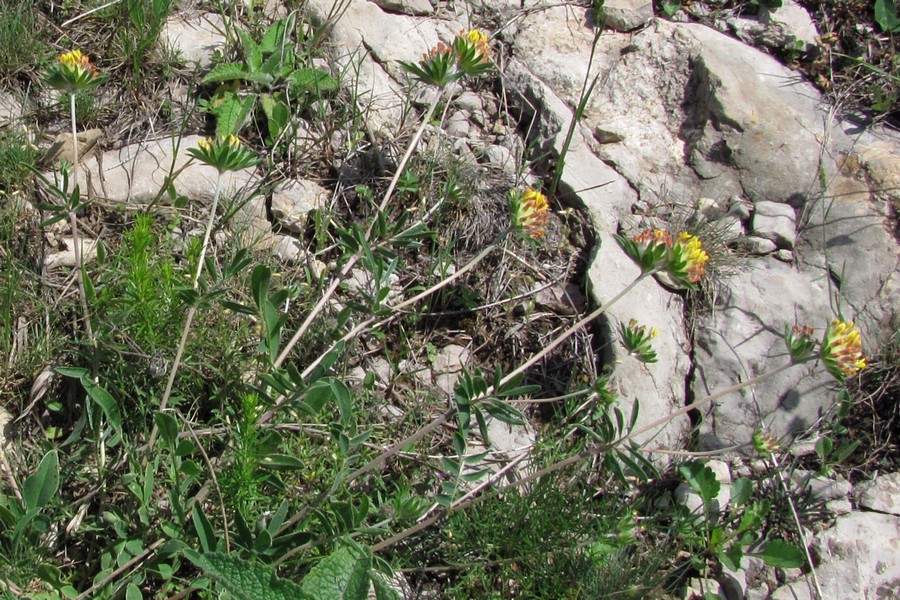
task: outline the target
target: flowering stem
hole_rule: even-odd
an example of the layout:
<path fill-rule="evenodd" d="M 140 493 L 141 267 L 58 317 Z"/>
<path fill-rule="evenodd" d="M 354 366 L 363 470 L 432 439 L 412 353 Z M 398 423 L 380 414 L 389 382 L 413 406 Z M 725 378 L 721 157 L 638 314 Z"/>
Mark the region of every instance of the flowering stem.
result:
<path fill-rule="evenodd" d="M 70 99 L 70 110 L 72 137 L 73 167 L 73 178 L 74 186 L 78 188 L 78 175 L 79 153 L 76 124 L 76 106 L 75 102 L 76 98 L 75 91 L 69 93 Z"/>
<path fill-rule="evenodd" d="M 81 306 L 84 320 L 86 333 L 92 350 L 92 375 L 96 379 L 97 363 L 97 347 L 92 327 L 84 280 L 84 263 L 83 250 L 77 224 L 76 208 L 80 200 L 80 190 L 78 195 L 72 200 L 68 211 L 76 266 L 76 279 L 78 286 Z M 73 146 L 73 176 L 74 188 L 78 190 L 78 148 L 75 105 L 75 95 L 73 91 L 70 95 L 70 112 Z"/>
<path fill-rule="evenodd" d="M 189 308 L 176 354 L 171 367 L 162 399 L 158 410 L 162 412 L 166 409 L 186 345 L 188 337 L 196 311 L 196 305 L 192 304 Z M 203 242 L 196 269 L 192 279 L 192 289 L 196 291 L 198 287 L 212 230 L 214 224 L 221 188 L 223 172 L 219 171 L 216 182 L 214 196 Z M 146 448 L 151 449 L 155 442 L 158 434 L 158 427 L 154 424 Z M 149 454 L 145 452 L 145 463 Z"/>
<path fill-rule="evenodd" d="M 443 88 L 439 88 L 438 92 L 427 109 L 422 121 L 399 164 L 392 179 L 381 203 L 378 208 L 378 213 L 383 212 L 389 202 L 403 172 L 414 150 L 420 141 L 426 127 L 430 121 L 437 106 L 443 95 Z M 371 232 L 375 222 L 369 228 L 367 235 Z"/>

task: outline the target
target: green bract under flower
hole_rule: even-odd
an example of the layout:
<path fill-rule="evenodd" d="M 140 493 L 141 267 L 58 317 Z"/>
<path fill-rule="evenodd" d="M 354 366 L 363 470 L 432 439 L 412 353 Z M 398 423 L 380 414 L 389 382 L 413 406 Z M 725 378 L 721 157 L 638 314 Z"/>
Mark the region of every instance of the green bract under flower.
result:
<path fill-rule="evenodd" d="M 705 274 L 705 264 L 710 258 L 704 250 L 700 239 L 690 233 L 682 232 L 674 242 L 670 233 L 660 229 L 648 229 L 633 237 L 615 236 L 623 250 L 641 269 L 644 273 L 666 275 L 666 282 L 674 286 L 693 290 Z"/>
<path fill-rule="evenodd" d="M 544 228 L 547 224 L 549 219 L 549 205 L 546 197 L 540 192 L 532 188 L 527 188 L 524 192 L 519 190 L 511 190 L 509 197 L 510 211 L 513 229 L 532 239 L 538 239 L 545 234 Z"/>
<path fill-rule="evenodd" d="M 74 50 L 61 55 L 50 69 L 46 82 L 54 88 L 73 92 L 97 85 L 104 80 L 100 73 L 89 60 L 88 56 L 82 54 L 81 50 Z"/>
<path fill-rule="evenodd" d="M 236 136 L 231 135 L 199 140 L 197 148 L 188 149 L 188 154 L 202 162 L 216 168 L 219 172 L 234 171 L 255 166 L 259 161 L 255 154 L 244 146 Z"/>
<path fill-rule="evenodd" d="M 657 355 L 652 347 L 652 340 L 658 336 L 659 332 L 656 328 L 649 328 L 644 325 L 639 325 L 635 319 L 631 319 L 628 324 L 621 323 L 620 328 L 622 343 L 628 353 L 633 356 L 638 360 L 645 363 L 650 363 L 657 362 Z"/>
<path fill-rule="evenodd" d="M 427 53 L 423 54 L 423 59 L 417 64 L 401 62 L 402 67 L 423 83 L 443 87 L 467 75 L 478 76 L 487 73 L 492 67 L 487 36 L 477 28 L 467 32 L 463 30 L 450 45 L 440 42 Z"/>
<path fill-rule="evenodd" d="M 813 338 L 812 340 L 813 330 L 809 325 L 799 326 L 796 325 L 792 327 L 786 326 L 785 331 L 785 342 L 793 363 L 799 363 L 805 361 L 811 357 L 817 343 Z"/>
<path fill-rule="evenodd" d="M 781 446 L 776 437 L 761 430 L 757 430 L 753 436 L 753 446 L 756 451 L 762 454 L 772 454 L 781 450 Z"/>
<path fill-rule="evenodd" d="M 838 381 L 842 382 L 849 376 L 853 376 L 868 365 L 862 351 L 861 336 L 853 321 L 842 321 L 836 318 L 827 329 L 822 345 L 820 356 L 828 370 Z"/>

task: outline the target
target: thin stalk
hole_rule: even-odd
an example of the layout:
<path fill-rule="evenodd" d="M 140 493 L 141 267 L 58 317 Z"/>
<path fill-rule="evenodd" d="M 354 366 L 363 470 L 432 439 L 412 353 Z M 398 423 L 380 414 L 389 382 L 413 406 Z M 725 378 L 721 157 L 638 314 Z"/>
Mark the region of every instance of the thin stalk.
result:
<path fill-rule="evenodd" d="M 84 263 L 83 250 L 77 224 L 77 216 L 74 208 L 80 203 L 80 189 L 78 183 L 78 165 L 79 161 L 76 119 L 75 92 L 69 93 L 70 101 L 70 114 L 73 148 L 73 179 L 74 189 L 79 190 L 79 194 L 72 201 L 68 214 L 73 242 L 76 266 L 76 277 L 87 337 L 91 347 L 92 357 L 92 377 L 96 380 L 97 372 L 97 346 L 92 326 L 84 281 Z"/>
<path fill-rule="evenodd" d="M 565 168 L 565 160 L 572 141 L 577 124 L 583 115 L 588 100 L 599 78 L 598 73 L 589 85 L 591 71 L 598 42 L 603 31 L 603 27 L 597 27 L 594 37 L 578 104 L 574 109 L 571 121 L 556 164 L 554 170 L 554 176 L 547 196 L 553 198 L 557 189 Z"/>
<path fill-rule="evenodd" d="M 164 393 L 160 402 L 159 411 L 165 410 L 167 406 L 186 345 L 188 337 L 196 311 L 196 306 L 193 305 L 189 307 L 181 337 L 169 375 Z M 221 191 L 221 185 L 223 177 L 223 172 L 219 170 L 215 188 L 214 197 L 198 262 L 192 283 L 192 289 L 196 290 L 199 285 L 199 279 L 201 275 L 210 238 L 215 219 L 219 199 Z M 150 449 L 155 443 L 158 433 L 158 428 L 155 423 L 146 447 Z M 144 461 L 146 464 L 146 453 Z"/>
<path fill-rule="evenodd" d="M 361 251 L 357 251 L 348 261 L 339 273 L 332 281 L 318 302 L 310 311 L 300 326 L 286 345 L 273 364 L 274 368 L 279 368 L 322 310 L 341 282 L 349 273 L 362 256 Z M 399 164 L 381 203 L 378 208 L 379 213 L 384 211 L 394 192 L 404 169 L 415 148 L 421 139 L 426 125 L 431 118 L 443 93 L 439 93 L 429 106 L 421 123 Z M 366 240 L 369 240 L 376 221 L 374 219 L 366 231 Z"/>

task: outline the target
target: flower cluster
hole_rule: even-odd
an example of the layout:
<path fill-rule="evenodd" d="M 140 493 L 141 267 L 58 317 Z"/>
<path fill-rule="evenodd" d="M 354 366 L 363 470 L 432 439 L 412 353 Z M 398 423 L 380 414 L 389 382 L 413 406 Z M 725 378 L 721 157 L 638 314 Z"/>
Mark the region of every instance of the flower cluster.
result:
<path fill-rule="evenodd" d="M 638 324 L 637 320 L 631 319 L 628 324 L 620 323 L 620 330 L 622 343 L 628 353 L 633 356 L 638 360 L 645 363 L 650 363 L 657 362 L 657 355 L 653 349 L 651 344 L 652 340 L 658 336 L 659 332 L 656 328 L 648 328 L 647 326 Z"/>
<path fill-rule="evenodd" d="M 219 172 L 234 171 L 254 166 L 259 162 L 256 156 L 248 149 L 233 135 L 203 139 L 198 142 L 198 148 L 192 148 L 187 151 L 194 158 L 217 169 Z"/>
<path fill-rule="evenodd" d="M 752 443 L 755 450 L 761 454 L 772 454 L 781 450 L 782 446 L 778 443 L 778 439 L 774 436 L 761 430 L 757 430 L 753 435 L 753 439 Z"/>
<path fill-rule="evenodd" d="M 91 87 L 100 83 L 103 79 L 100 73 L 86 55 L 79 50 L 74 50 L 60 55 L 57 61 L 51 68 L 47 77 L 48 84 L 55 88 L 72 92 Z"/>
<path fill-rule="evenodd" d="M 546 197 L 540 192 L 532 188 L 527 188 L 524 192 L 519 190 L 512 190 L 509 195 L 509 205 L 513 229 L 532 239 L 538 239 L 545 234 L 544 228 L 547 224 L 549 219 L 549 205 Z"/>
<path fill-rule="evenodd" d="M 792 327 L 785 326 L 785 342 L 793 363 L 799 363 L 804 361 L 811 357 L 817 343 L 812 337 L 814 332 L 812 328 L 808 325 L 795 325 Z"/>
<path fill-rule="evenodd" d="M 862 343 L 860 333 L 853 321 L 842 321 L 836 318 L 828 328 L 822 343 L 820 356 L 829 372 L 842 383 L 849 376 L 854 375 L 867 366 L 866 360 L 862 352 Z"/>
<path fill-rule="evenodd" d="M 617 241 L 629 257 L 646 273 L 666 273 L 671 284 L 693 290 L 705 274 L 705 264 L 710 260 L 699 238 L 687 232 L 682 232 L 675 241 L 667 231 L 659 229 L 648 229 L 629 239 L 621 236 L 616 236 Z"/>
<path fill-rule="evenodd" d="M 702 241 L 698 237 L 683 231 L 679 236 L 678 242 L 672 245 L 672 259 L 668 268 L 671 275 L 680 281 L 686 280 L 692 284 L 698 283 L 705 273 L 705 264 L 709 259 L 709 255 L 703 250 Z"/>
<path fill-rule="evenodd" d="M 486 73 L 491 69 L 490 52 L 487 36 L 477 28 L 467 32 L 462 30 L 450 45 L 441 42 L 424 55 L 422 60 L 417 64 L 401 62 L 402 67 L 413 75 L 421 82 L 442 87 L 467 75 L 478 76 Z"/>

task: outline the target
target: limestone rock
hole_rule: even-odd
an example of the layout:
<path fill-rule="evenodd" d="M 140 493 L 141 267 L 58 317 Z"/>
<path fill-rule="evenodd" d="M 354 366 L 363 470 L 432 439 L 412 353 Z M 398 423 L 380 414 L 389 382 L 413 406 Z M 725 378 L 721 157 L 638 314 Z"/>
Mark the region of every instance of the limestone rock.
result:
<path fill-rule="evenodd" d="M 816 46 L 818 33 L 812 18 L 805 8 L 792 0 L 783 0 L 782 5 L 777 8 L 770 8 L 760 5 L 758 16 L 736 16 L 726 21 L 734 29 L 737 36 L 748 43 L 793 51 L 806 51 Z"/>
<path fill-rule="evenodd" d="M 730 278 L 714 312 L 696 331 L 695 340 L 693 393 L 697 399 L 779 367 L 789 362 L 783 339 L 785 326 L 808 323 L 821 328 L 828 324 L 832 317 L 827 301 L 827 284 L 815 272 L 800 270 L 772 259 L 754 260 L 755 268 Z M 792 367 L 753 386 L 725 396 L 701 409 L 700 442 L 704 447 L 720 447 L 749 442 L 761 422 L 775 437 L 801 431 L 812 425 L 836 397 L 836 388 L 830 375 L 820 367 L 808 363 Z"/>
<path fill-rule="evenodd" d="M 10 93 L 3 91 L 0 94 L 0 125 L 8 123 L 20 118 L 23 110 L 22 103 L 14 96 Z"/>
<path fill-rule="evenodd" d="M 790 249 L 794 247 L 796 235 L 796 217 L 794 209 L 789 205 L 766 201 L 760 201 L 755 203 L 755 212 L 752 218 L 752 231 L 755 236 L 772 241 L 779 247 Z"/>
<path fill-rule="evenodd" d="M 44 266 L 48 271 L 59 267 L 74 267 L 77 265 L 75 253 L 75 245 L 72 237 L 64 237 L 59 239 L 57 247 L 57 251 L 47 254 L 44 259 Z M 83 263 L 87 264 L 96 259 L 97 253 L 97 240 L 92 239 L 79 236 L 80 248 Z"/>
<path fill-rule="evenodd" d="M 81 163 L 87 172 L 92 194 L 114 202 L 149 202 L 161 197 L 165 198 L 165 186 L 171 183 L 179 195 L 183 195 L 194 201 L 212 201 L 218 174 L 216 169 L 195 161 L 187 168 L 188 162 L 192 160 L 186 149 L 197 146 L 201 136 L 184 136 L 134 144 L 87 159 Z M 249 189 L 254 180 L 253 170 L 229 171 L 223 175 L 222 193 L 228 196 L 234 196 Z"/>
<path fill-rule="evenodd" d="M 165 45 L 174 48 L 188 64 L 192 64 L 204 69 L 211 66 L 215 52 L 224 50 L 227 39 L 225 35 L 226 25 L 222 17 L 217 13 L 209 13 L 186 19 L 182 14 L 174 15 L 168 19 L 160 35 L 160 42 Z"/>
<path fill-rule="evenodd" d="M 900 473 L 890 473 L 875 478 L 858 486 L 859 496 L 859 504 L 863 507 L 870 510 L 892 514 L 900 517 Z"/>
<path fill-rule="evenodd" d="M 644 25 L 654 18 L 653 1 L 641 0 L 607 0 L 603 5 L 602 12 L 603 24 L 617 31 L 628 32 Z"/>
<path fill-rule="evenodd" d="M 304 252 L 302 247 L 298 240 L 286 235 L 277 234 L 274 236 L 274 242 L 271 247 L 272 254 L 278 258 L 284 263 L 293 264 L 300 262 L 304 256 Z"/>
<path fill-rule="evenodd" d="M 900 517 L 872 512 L 853 512 L 837 518 L 834 526 L 818 534 L 813 544 L 815 554 L 819 559 L 817 571 L 824 598 L 896 598 L 900 592 L 900 563 L 895 559 L 900 553 Z"/>
<path fill-rule="evenodd" d="M 467 348 L 454 344 L 450 344 L 439 350 L 435 355 L 432 368 L 435 385 L 446 393 L 449 397 L 453 397 L 455 385 L 469 357 L 469 352 Z"/>
<path fill-rule="evenodd" d="M 237 235 L 242 247 L 252 247 L 259 250 L 268 250 L 276 243 L 276 239 L 272 232 L 272 228 L 266 216 L 265 199 L 261 196 L 255 196 L 241 203 L 228 225 L 230 230 Z"/>
<path fill-rule="evenodd" d="M 331 196 L 330 192 L 315 182 L 308 180 L 288 180 L 277 185 L 272 194 L 271 208 L 273 217 L 286 229 L 299 234 L 305 230 L 308 213 L 326 205 Z"/>
<path fill-rule="evenodd" d="M 426 16 L 432 14 L 434 10 L 431 4 L 428 0 L 373 0 L 374 4 L 386 11 L 400 13 L 413 16 Z"/>
<path fill-rule="evenodd" d="M 769 254 L 777 250 L 777 245 L 773 241 L 759 237 L 753 236 L 748 236 L 737 239 L 735 243 L 735 248 L 740 252 L 755 255 L 764 255 Z"/>
<path fill-rule="evenodd" d="M 75 157 L 72 133 L 59 133 L 38 163 L 43 167 L 51 167 L 64 160 L 74 164 Z M 104 132 L 100 129 L 89 129 L 77 133 L 79 164 L 88 156 L 102 137 Z"/>

